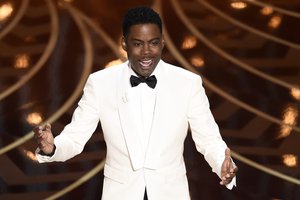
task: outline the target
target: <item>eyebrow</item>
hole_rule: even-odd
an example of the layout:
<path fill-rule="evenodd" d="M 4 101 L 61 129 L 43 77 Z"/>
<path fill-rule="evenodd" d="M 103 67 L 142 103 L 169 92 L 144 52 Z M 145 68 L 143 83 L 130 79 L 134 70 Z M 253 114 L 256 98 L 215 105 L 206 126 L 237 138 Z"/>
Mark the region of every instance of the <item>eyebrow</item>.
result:
<path fill-rule="evenodd" d="M 154 40 L 159 40 L 162 38 L 157 37 L 152 39 L 151 39 L 145 42 L 150 42 Z M 134 38 L 130 41 L 136 41 L 143 42 L 145 41 L 135 38 Z"/>

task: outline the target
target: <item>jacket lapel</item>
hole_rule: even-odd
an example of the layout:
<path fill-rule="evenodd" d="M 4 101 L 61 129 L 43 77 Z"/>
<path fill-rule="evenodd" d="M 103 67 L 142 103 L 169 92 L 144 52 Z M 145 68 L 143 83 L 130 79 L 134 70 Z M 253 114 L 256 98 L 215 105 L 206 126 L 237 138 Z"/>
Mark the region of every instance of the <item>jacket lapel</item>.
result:
<path fill-rule="evenodd" d="M 122 73 L 119 79 L 120 82 L 118 88 L 117 96 L 118 108 L 119 116 L 124 136 L 129 154 L 134 171 L 135 170 L 142 168 L 144 163 L 144 156 L 139 134 L 142 130 L 141 124 L 142 126 L 141 120 L 139 116 L 139 108 L 134 97 L 133 99 L 129 89 L 129 74 L 127 66 L 128 62 L 126 62 Z"/>

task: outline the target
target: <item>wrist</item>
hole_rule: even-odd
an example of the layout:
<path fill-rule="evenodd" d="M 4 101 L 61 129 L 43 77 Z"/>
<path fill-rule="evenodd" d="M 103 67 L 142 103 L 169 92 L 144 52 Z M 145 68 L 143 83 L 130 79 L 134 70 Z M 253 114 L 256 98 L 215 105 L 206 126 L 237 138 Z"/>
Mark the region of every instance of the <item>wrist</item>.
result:
<path fill-rule="evenodd" d="M 43 156 L 47 156 L 52 157 L 54 155 L 56 148 L 55 144 L 53 144 L 53 148 L 51 153 L 48 153 L 48 154 L 41 150 L 40 149 L 39 154 Z"/>

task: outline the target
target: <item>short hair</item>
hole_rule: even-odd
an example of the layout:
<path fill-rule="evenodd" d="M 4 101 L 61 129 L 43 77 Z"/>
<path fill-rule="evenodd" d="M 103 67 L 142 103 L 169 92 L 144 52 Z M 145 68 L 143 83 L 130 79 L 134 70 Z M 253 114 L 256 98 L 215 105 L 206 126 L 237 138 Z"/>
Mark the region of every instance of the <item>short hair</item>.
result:
<path fill-rule="evenodd" d="M 159 27 L 161 34 L 162 32 L 162 21 L 158 13 L 156 12 L 152 9 L 148 7 L 143 7 L 145 6 L 141 7 L 138 7 L 128 10 L 126 14 L 124 15 L 122 27 L 123 31 L 123 36 L 126 38 L 128 36 L 129 32 L 131 26 L 139 24 L 155 24 Z"/>

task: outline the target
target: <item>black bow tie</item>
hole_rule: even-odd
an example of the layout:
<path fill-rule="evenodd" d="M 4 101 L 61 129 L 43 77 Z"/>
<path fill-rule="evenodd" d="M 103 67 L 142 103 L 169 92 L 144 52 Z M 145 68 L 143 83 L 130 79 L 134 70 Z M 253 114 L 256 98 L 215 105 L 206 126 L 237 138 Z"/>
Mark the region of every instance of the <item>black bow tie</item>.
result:
<path fill-rule="evenodd" d="M 157 83 L 157 80 L 155 76 L 153 75 L 147 78 L 143 77 L 138 77 L 131 75 L 130 80 L 131 86 L 134 87 L 140 84 L 141 83 L 145 83 L 150 87 L 153 89 L 154 89 Z"/>

